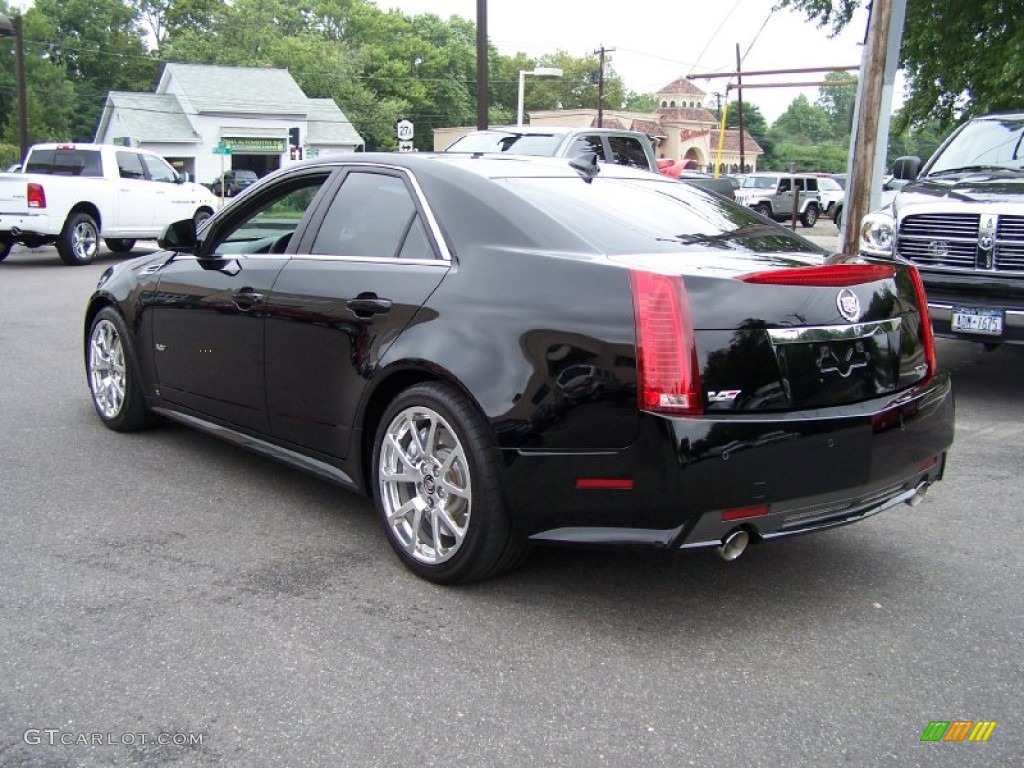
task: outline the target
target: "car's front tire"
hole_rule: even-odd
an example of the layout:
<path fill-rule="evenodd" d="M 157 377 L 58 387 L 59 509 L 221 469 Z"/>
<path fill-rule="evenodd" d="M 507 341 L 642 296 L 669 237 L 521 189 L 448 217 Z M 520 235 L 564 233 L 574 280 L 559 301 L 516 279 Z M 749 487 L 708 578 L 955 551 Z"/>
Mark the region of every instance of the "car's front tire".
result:
<path fill-rule="evenodd" d="M 460 392 L 440 382 L 413 386 L 400 394 L 385 411 L 377 429 L 373 454 L 373 490 L 377 508 L 390 543 L 404 564 L 417 575 L 436 583 L 450 584 L 484 578 L 512 568 L 524 558 L 527 543 L 513 530 L 505 504 L 498 454 L 489 427 L 474 405 Z"/>
<path fill-rule="evenodd" d="M 88 383 L 96 412 L 105 425 L 113 430 L 123 432 L 140 430 L 157 422 L 156 416 L 146 407 L 138 362 L 129 332 L 121 316 L 112 307 L 105 307 L 98 312 L 90 325 L 85 342 L 85 360 Z"/>
<path fill-rule="evenodd" d="M 92 262 L 99 250 L 99 231 L 95 219 L 89 214 L 82 212 L 77 212 L 69 216 L 59 237 L 56 244 L 57 250 L 61 260 L 70 265 L 83 265 Z"/>
<path fill-rule="evenodd" d="M 818 207 L 811 203 L 800 216 L 800 220 L 803 226 L 807 228 L 810 228 L 814 226 L 818 219 Z"/>
<path fill-rule="evenodd" d="M 753 210 L 762 215 L 769 218 L 772 218 L 772 209 L 769 203 L 759 203 L 753 207 Z"/>

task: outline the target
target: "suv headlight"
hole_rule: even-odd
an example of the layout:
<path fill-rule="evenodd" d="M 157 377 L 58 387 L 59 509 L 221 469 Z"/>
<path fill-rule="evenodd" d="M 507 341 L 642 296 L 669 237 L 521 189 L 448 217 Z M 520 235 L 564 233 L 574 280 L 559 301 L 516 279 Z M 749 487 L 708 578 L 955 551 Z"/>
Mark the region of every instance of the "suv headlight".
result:
<path fill-rule="evenodd" d="M 894 251 L 895 225 L 893 217 L 888 212 L 876 211 L 865 216 L 861 223 L 859 240 L 861 253 L 868 255 L 891 257 Z"/>

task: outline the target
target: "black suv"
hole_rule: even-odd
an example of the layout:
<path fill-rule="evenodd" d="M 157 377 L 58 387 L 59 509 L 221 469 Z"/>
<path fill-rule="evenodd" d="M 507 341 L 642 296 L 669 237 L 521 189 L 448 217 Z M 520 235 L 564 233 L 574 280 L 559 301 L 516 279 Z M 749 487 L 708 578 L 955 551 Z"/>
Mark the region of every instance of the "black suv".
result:
<path fill-rule="evenodd" d="M 246 188 L 255 183 L 258 179 L 257 175 L 252 170 L 228 170 L 223 176 L 223 182 L 224 192 L 221 191 L 222 177 L 218 176 L 209 186 L 213 193 L 218 196 L 229 197 L 236 195 Z"/>

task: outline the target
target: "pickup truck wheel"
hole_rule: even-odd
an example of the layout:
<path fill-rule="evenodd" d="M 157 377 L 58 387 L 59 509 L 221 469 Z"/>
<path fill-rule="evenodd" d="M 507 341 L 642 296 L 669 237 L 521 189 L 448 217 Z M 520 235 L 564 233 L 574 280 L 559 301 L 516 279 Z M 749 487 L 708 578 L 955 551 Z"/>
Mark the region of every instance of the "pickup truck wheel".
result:
<path fill-rule="evenodd" d="M 93 217 L 86 213 L 78 212 L 71 215 L 66 222 L 56 245 L 60 258 L 68 265 L 82 265 L 90 263 L 98 253 L 99 247 L 99 237 L 97 225 Z"/>
<path fill-rule="evenodd" d="M 0 240 L 0 262 L 4 261 L 9 254 L 13 246 L 13 241 L 8 241 Z"/>
<path fill-rule="evenodd" d="M 197 232 L 206 221 L 212 217 L 212 214 L 206 210 L 200 210 L 195 213 L 193 219 L 195 228 Z"/>
<path fill-rule="evenodd" d="M 803 226 L 809 228 L 814 226 L 818 219 L 818 207 L 814 204 L 810 204 L 800 216 L 800 220 Z"/>
<path fill-rule="evenodd" d="M 115 253 L 122 254 L 130 252 L 134 246 L 136 242 L 134 239 L 121 239 L 110 238 L 103 240 L 109 250 Z"/>

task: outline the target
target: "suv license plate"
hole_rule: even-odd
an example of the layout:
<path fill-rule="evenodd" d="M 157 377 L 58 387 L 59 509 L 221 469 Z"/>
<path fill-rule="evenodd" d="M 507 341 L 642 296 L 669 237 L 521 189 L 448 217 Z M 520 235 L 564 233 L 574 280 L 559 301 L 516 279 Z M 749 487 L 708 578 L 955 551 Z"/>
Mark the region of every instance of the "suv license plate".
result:
<path fill-rule="evenodd" d="M 998 336 L 1003 334 L 1003 314 L 1001 310 L 997 310 L 966 307 L 953 307 L 951 327 L 953 331 Z"/>

